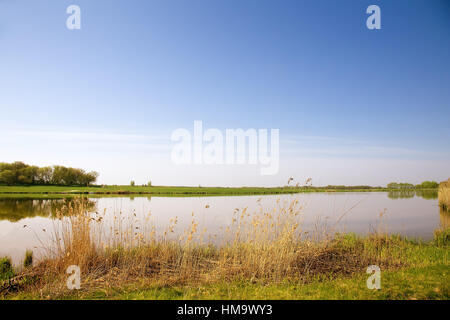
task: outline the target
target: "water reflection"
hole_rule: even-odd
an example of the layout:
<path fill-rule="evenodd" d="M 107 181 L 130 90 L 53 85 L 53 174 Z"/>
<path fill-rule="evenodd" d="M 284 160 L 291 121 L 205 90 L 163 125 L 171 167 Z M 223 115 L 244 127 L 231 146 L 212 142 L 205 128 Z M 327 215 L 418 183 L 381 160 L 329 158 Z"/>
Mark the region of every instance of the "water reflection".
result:
<path fill-rule="evenodd" d="M 438 191 L 436 190 L 397 190 L 393 191 L 389 191 L 387 196 L 391 199 L 405 199 L 409 198 L 418 197 L 429 200 L 438 198 Z"/>
<path fill-rule="evenodd" d="M 35 217 L 55 217 L 57 212 L 61 212 L 61 209 L 65 206 L 69 206 L 74 201 L 72 198 L 62 199 L 42 199 L 20 198 L 0 198 L 0 220 L 7 220 L 12 222 L 16 222 L 26 218 Z M 86 207 L 89 211 L 96 211 L 96 202 L 85 198 L 84 199 Z"/>

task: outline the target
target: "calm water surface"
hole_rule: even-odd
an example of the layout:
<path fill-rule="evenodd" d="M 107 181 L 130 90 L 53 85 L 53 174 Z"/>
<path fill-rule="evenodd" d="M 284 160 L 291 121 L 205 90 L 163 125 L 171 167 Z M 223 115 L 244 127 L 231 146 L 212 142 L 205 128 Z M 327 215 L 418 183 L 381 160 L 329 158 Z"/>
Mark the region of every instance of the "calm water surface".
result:
<path fill-rule="evenodd" d="M 336 231 L 364 234 L 380 227 L 387 232 L 405 235 L 412 238 L 431 239 L 435 230 L 449 218 L 440 213 L 436 193 L 389 193 L 385 192 L 359 193 L 315 193 L 291 195 L 207 197 L 114 197 L 89 199 L 89 207 L 92 212 L 106 212 L 105 219 L 111 219 L 121 211 L 121 216 L 143 221 L 151 212 L 151 218 L 160 231 L 168 227 L 171 218 L 178 217 L 178 223 L 174 232 L 180 234 L 187 229 L 192 219 L 192 212 L 199 225 L 199 230 L 207 229 L 209 234 L 218 237 L 231 222 L 234 210 L 248 207 L 248 212 L 257 211 L 261 207 L 267 210 L 277 207 L 277 199 L 281 203 L 298 199 L 302 208 L 301 219 L 303 223 L 303 230 L 314 230 L 318 228 L 325 228 Z M 50 235 L 56 224 L 54 214 L 70 199 L 48 199 L 0 198 L 0 256 L 10 255 L 15 263 L 20 263 L 27 249 L 33 249 L 38 256 L 39 249 L 51 240 Z"/>

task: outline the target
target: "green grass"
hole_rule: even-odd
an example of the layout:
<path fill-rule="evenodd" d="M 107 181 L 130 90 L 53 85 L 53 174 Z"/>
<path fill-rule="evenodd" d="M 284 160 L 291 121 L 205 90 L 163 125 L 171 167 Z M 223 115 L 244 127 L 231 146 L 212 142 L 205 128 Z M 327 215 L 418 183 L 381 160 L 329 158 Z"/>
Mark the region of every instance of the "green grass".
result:
<path fill-rule="evenodd" d="M 78 187 L 56 186 L 0 186 L 0 194 L 7 195 L 15 194 L 19 195 L 30 194 L 50 194 L 54 195 L 87 194 L 96 194 L 100 195 L 117 194 L 138 194 L 161 195 L 253 195 L 276 194 L 288 194 L 304 192 L 337 192 L 350 191 L 354 192 L 367 191 L 387 191 L 383 188 L 355 189 L 351 188 L 347 189 L 334 189 L 306 187 L 276 187 L 272 188 L 254 187 L 241 187 L 237 188 L 221 187 L 204 187 L 160 186 L 127 186 L 112 186 Z"/>
<path fill-rule="evenodd" d="M 213 300 L 217 299 L 234 300 L 263 300 L 267 299 L 280 300 L 310 300 L 329 299 L 358 300 L 377 299 L 381 300 L 392 299 L 398 300 L 411 299 L 450 299 L 450 273 L 448 264 L 439 264 L 420 268 L 409 268 L 396 271 L 387 271 L 381 273 L 381 290 L 369 290 L 366 285 L 366 281 L 369 275 L 362 273 L 349 278 L 343 277 L 329 280 L 323 279 L 318 279 L 306 284 L 301 282 L 287 281 L 277 284 L 253 283 L 249 281 L 243 281 L 222 282 L 204 285 L 182 286 L 134 285 L 119 288 L 115 287 L 87 292 L 80 292 L 59 297 L 60 299 L 119 300 Z M 16 299 L 37 299 L 41 298 L 35 293 L 20 293 L 9 298 Z"/>
<path fill-rule="evenodd" d="M 148 299 L 153 300 L 166 299 L 184 299 L 188 300 L 213 299 L 241 300 L 264 299 L 288 300 L 323 299 L 443 299 L 448 299 L 450 295 L 450 282 L 448 265 L 438 265 L 420 268 L 413 268 L 397 271 L 389 271 L 382 273 L 382 288 L 378 290 L 370 290 L 365 286 L 368 275 L 362 274 L 349 278 L 340 278 L 327 281 L 317 280 L 307 284 L 292 282 L 286 282 L 278 284 L 268 284 L 252 283 L 247 281 L 223 282 L 211 285 L 179 287 L 154 287 L 138 289 L 128 288 L 120 290 L 115 289 L 103 291 L 96 291 L 83 297 L 87 299 L 104 299 L 137 300 Z"/>

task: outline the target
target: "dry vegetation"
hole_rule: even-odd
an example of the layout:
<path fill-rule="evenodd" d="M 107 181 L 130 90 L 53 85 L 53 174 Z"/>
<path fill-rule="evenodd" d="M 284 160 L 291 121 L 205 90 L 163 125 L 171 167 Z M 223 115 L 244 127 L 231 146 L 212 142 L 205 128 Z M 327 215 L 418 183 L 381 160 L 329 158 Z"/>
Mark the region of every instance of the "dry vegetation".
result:
<path fill-rule="evenodd" d="M 450 211 L 450 179 L 446 180 L 448 181 L 442 182 L 440 183 L 439 188 L 438 195 L 439 203 L 442 208 L 447 211 Z"/>
<path fill-rule="evenodd" d="M 291 279 L 305 283 L 320 276 L 349 275 L 363 271 L 368 265 L 376 264 L 386 268 L 396 268 L 402 264 L 402 257 L 390 255 L 389 246 L 396 246 L 395 238 L 377 235 L 364 239 L 348 236 L 329 237 L 326 233 L 317 231 L 313 235 L 301 230 L 301 208 L 296 200 L 289 203 L 277 203 L 273 210 L 260 210 L 254 213 L 236 209 L 232 222 L 225 231 L 225 237 L 221 245 L 206 241 L 206 230 L 198 231 L 198 224 L 193 213 L 191 224 L 179 239 L 174 236 L 174 229 L 178 222 L 176 218 L 171 220 L 171 224 L 158 235 L 157 228 L 152 224 L 150 215 L 142 221 L 131 215 L 115 214 L 113 219 L 104 219 L 105 213 L 90 213 L 82 199 L 62 209 L 56 222 L 52 245 L 48 247 L 45 257 L 31 267 L 25 269 L 2 291 L 9 292 L 20 290 L 37 292 L 46 297 L 57 297 L 67 294 L 66 282 L 67 278 L 66 269 L 72 264 L 81 268 L 83 290 L 120 286 L 128 283 L 145 282 L 166 286 L 213 283 L 219 281 L 247 280 L 251 282 L 276 283 Z"/>

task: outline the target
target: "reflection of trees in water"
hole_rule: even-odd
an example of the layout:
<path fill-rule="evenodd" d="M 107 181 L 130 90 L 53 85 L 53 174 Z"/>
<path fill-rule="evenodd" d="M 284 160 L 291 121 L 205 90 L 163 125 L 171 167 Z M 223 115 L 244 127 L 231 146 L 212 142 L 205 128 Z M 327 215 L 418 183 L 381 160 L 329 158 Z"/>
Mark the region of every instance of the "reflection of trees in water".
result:
<path fill-rule="evenodd" d="M 417 190 L 416 193 L 416 195 L 425 199 L 437 199 L 438 197 L 438 190 Z"/>
<path fill-rule="evenodd" d="M 388 193 L 388 197 L 391 199 L 398 199 L 413 198 L 415 195 L 415 191 L 413 190 L 397 190 L 393 191 L 389 191 Z"/>
<path fill-rule="evenodd" d="M 69 199 L 38 199 L 16 198 L 2 198 L 0 201 L 0 220 L 7 220 L 15 222 L 25 218 L 38 216 L 45 217 L 54 217 L 58 211 L 60 213 L 62 208 L 71 204 L 74 200 L 73 198 Z M 90 211 L 96 211 L 96 202 L 83 197 L 86 208 Z"/>
<path fill-rule="evenodd" d="M 415 196 L 420 197 L 424 199 L 437 199 L 438 195 L 438 194 L 437 190 L 392 190 L 388 192 L 388 197 L 391 199 L 401 199 L 412 198 Z"/>

